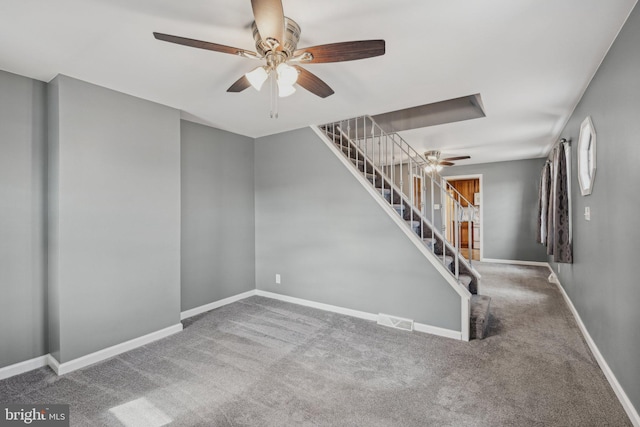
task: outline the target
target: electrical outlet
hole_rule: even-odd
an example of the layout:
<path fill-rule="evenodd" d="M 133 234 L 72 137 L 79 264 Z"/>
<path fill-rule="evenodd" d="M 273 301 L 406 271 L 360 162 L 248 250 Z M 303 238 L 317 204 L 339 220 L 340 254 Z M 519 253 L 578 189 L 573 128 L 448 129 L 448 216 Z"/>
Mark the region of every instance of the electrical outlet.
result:
<path fill-rule="evenodd" d="M 280 274 L 276 274 L 275 277 L 275 283 L 277 284 L 281 284 L 281 276 Z"/>
<path fill-rule="evenodd" d="M 591 219 L 591 214 L 590 207 L 586 206 L 588 207 L 585 207 L 584 216 L 586 221 L 590 221 Z"/>
<path fill-rule="evenodd" d="M 434 210 L 439 210 L 441 206 L 440 204 L 434 204 Z"/>

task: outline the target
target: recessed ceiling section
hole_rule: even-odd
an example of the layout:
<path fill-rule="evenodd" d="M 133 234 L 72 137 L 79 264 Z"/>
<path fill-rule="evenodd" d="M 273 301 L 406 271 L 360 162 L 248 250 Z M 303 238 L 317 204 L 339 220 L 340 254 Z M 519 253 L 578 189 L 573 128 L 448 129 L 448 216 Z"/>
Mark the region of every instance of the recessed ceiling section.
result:
<path fill-rule="evenodd" d="M 479 93 L 475 94 L 447 100 L 380 114 L 372 117 L 382 128 L 386 132 L 398 132 L 409 130 L 479 118 L 486 116 L 481 96 Z"/>

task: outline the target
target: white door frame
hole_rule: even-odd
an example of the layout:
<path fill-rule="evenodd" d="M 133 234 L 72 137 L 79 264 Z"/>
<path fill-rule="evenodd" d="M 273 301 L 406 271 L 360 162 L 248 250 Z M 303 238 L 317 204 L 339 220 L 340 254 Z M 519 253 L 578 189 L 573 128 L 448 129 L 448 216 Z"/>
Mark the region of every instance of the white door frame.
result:
<path fill-rule="evenodd" d="M 446 188 L 445 183 L 451 181 L 463 180 L 470 179 L 479 179 L 480 197 L 480 219 L 481 217 L 480 226 L 480 261 L 484 261 L 484 225 L 485 221 L 484 212 L 484 197 L 483 174 L 470 174 L 466 175 L 450 175 L 442 177 L 443 183 L 443 187 Z M 473 241 L 471 241 L 472 246 L 473 248 Z"/>
<path fill-rule="evenodd" d="M 414 173 L 410 173 L 410 197 L 413 197 L 415 199 L 416 192 L 414 186 L 415 179 L 420 180 L 420 206 L 418 206 L 420 213 L 426 217 L 425 208 L 425 200 L 424 194 L 425 190 L 424 183 L 422 176 Z"/>

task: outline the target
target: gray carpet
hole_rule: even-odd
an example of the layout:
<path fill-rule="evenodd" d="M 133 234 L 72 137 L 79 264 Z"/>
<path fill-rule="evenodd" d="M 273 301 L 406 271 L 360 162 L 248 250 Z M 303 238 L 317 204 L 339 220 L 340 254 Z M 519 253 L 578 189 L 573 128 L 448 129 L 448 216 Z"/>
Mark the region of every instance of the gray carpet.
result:
<path fill-rule="evenodd" d="M 488 339 L 466 343 L 419 333 L 409 333 L 382 327 L 370 322 L 255 296 L 187 320 L 184 332 L 59 378 L 46 367 L 0 382 L 0 401 L 21 403 L 70 403 L 72 425 L 101 426 L 153 426 L 168 423 L 177 426 L 297 426 L 301 425 L 386 426 L 620 426 L 631 425 L 582 338 L 574 320 L 555 287 L 547 283 L 548 269 L 482 264 L 478 268 L 483 276 L 482 293 L 492 297 L 492 314 Z"/>

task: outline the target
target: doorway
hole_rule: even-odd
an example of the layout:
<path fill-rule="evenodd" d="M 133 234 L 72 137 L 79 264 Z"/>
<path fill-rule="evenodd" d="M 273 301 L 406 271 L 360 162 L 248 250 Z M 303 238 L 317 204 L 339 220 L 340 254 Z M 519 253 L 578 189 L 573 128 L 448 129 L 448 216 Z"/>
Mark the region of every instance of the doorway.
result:
<path fill-rule="evenodd" d="M 422 177 L 414 174 L 412 177 L 412 193 L 414 205 L 418 207 L 423 215 L 426 215 L 424 209 L 422 198 L 423 191 L 422 184 Z"/>
<path fill-rule="evenodd" d="M 473 209 L 466 211 L 459 223 L 460 243 L 461 253 L 465 258 L 469 259 L 469 248 L 471 248 L 471 256 L 472 260 L 480 261 L 482 258 L 482 243 L 483 239 L 482 222 L 482 175 L 468 175 L 464 176 L 451 176 L 443 178 L 456 190 L 450 189 L 449 192 L 464 208 L 473 207 L 477 208 L 477 215 L 472 215 Z M 455 234 L 454 203 L 450 201 L 445 208 L 447 239 L 453 242 Z"/>

